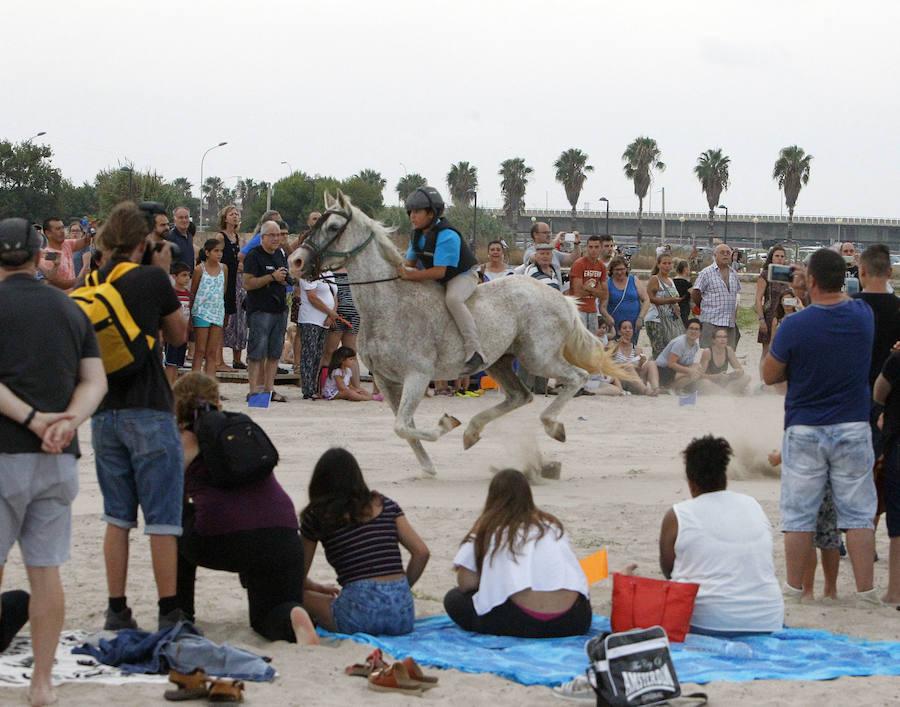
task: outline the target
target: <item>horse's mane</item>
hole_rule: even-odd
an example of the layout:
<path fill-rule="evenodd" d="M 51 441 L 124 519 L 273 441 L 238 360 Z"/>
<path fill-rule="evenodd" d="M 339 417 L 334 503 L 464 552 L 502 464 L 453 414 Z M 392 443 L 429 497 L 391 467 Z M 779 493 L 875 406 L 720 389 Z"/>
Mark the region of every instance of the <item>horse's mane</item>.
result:
<path fill-rule="evenodd" d="M 404 262 L 404 257 L 390 238 L 389 236 L 396 231 L 396 227 L 388 227 L 379 221 L 368 216 L 359 209 L 351 204 L 354 218 L 364 222 L 375 234 L 375 241 L 378 248 L 384 258 L 392 265 L 398 265 Z"/>

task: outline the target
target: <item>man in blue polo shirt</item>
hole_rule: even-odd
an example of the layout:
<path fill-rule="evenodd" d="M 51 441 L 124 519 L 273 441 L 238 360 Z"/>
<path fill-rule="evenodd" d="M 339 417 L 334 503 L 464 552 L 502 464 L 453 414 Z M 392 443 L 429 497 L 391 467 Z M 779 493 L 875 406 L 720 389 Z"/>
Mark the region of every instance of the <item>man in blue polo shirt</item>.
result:
<path fill-rule="evenodd" d="M 874 332 L 874 316 L 867 303 L 847 298 L 842 291 L 846 265 L 840 255 L 824 247 L 811 255 L 806 274 L 797 269 L 794 280 L 805 278 L 812 305 L 784 319 L 778 328 L 762 368 L 765 384 L 787 381 L 782 461 L 781 515 L 784 534 L 788 595 L 799 597 L 818 512 L 826 485 L 830 481 L 837 513 L 837 527 L 847 531 L 847 546 L 855 579 L 858 599 L 864 603 L 881 604 L 873 586 L 874 531 L 876 496 L 872 468 L 874 462 L 869 424 L 870 400 L 868 380 Z"/>

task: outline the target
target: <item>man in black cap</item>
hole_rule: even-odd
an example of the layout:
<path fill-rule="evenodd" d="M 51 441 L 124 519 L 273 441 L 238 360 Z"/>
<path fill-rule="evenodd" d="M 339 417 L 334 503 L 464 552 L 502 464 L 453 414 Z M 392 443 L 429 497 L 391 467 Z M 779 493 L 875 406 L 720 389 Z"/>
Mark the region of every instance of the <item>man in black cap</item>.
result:
<path fill-rule="evenodd" d="M 32 704 L 50 704 L 55 701 L 50 675 L 64 615 L 64 597 L 58 566 L 70 559 L 71 503 L 77 492 L 78 425 L 94 412 L 107 390 L 106 376 L 91 323 L 72 298 L 36 279 L 42 239 L 29 221 L 20 218 L 0 220 L 0 330 L 5 334 L 0 337 L 0 580 L 9 550 L 18 541 L 29 578 L 31 597 L 23 592 L 4 592 L 0 606 L 0 651 L 30 615 L 34 662 L 29 695 Z"/>

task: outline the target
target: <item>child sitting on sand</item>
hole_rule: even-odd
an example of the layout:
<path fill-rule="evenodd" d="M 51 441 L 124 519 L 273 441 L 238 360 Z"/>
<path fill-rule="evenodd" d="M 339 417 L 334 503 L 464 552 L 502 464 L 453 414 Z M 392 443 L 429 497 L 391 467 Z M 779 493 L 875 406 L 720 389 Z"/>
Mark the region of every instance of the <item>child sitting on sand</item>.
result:
<path fill-rule="evenodd" d="M 591 615 L 587 580 L 570 546 L 560 521 L 535 506 L 527 478 L 517 470 L 507 469 L 496 474 L 490 484 L 484 510 L 464 540 L 454 559 L 458 585 L 447 593 L 444 599 L 444 607 L 451 619 L 465 630 L 488 634 L 538 638 L 558 637 L 585 634 L 590 627 Z"/>
<path fill-rule="evenodd" d="M 309 486 L 309 503 L 301 514 L 301 534 L 307 579 L 304 594 L 304 603 L 317 623 L 328 630 L 349 634 L 358 633 L 399 635 L 412 632 L 414 617 L 413 598 L 410 589 L 421 576 L 429 557 L 429 549 L 413 529 L 400 507 L 392 500 L 367 487 L 355 457 L 343 448 L 331 448 L 316 463 Z M 341 589 L 319 585 L 310 581 L 308 575 L 318 542 L 322 543 L 328 563 L 335 569 Z M 410 559 L 404 572 L 398 542 L 410 553 Z"/>
<path fill-rule="evenodd" d="M 322 391 L 323 397 L 330 400 L 335 399 L 354 401 L 368 401 L 373 399 L 373 395 L 361 387 L 352 385 L 353 366 L 356 360 L 356 351 L 350 347 L 340 346 L 332 354 L 325 381 Z"/>

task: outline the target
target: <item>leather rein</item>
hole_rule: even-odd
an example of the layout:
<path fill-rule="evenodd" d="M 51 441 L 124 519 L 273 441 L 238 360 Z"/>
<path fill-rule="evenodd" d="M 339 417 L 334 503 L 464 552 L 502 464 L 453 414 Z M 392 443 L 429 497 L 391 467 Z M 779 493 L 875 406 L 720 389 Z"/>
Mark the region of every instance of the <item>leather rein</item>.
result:
<path fill-rule="evenodd" d="M 325 257 L 344 258 L 336 267 L 343 267 L 354 257 L 367 247 L 374 240 L 375 232 L 371 231 L 369 235 L 360 245 L 345 251 L 329 250 L 330 246 L 343 235 L 352 219 L 352 213 L 334 209 L 329 209 L 322 214 L 310 230 L 308 236 L 300 246 L 308 251 L 313 259 L 312 264 L 315 270 L 317 279 L 332 283 L 337 282 L 333 279 L 321 276 L 320 260 Z M 346 219 L 344 223 L 330 240 L 320 247 L 311 242 L 314 236 L 318 234 L 327 219 L 330 215 L 338 215 Z M 361 285 L 387 282 L 399 279 L 399 274 L 391 277 L 362 281 L 348 282 L 347 285 Z"/>

